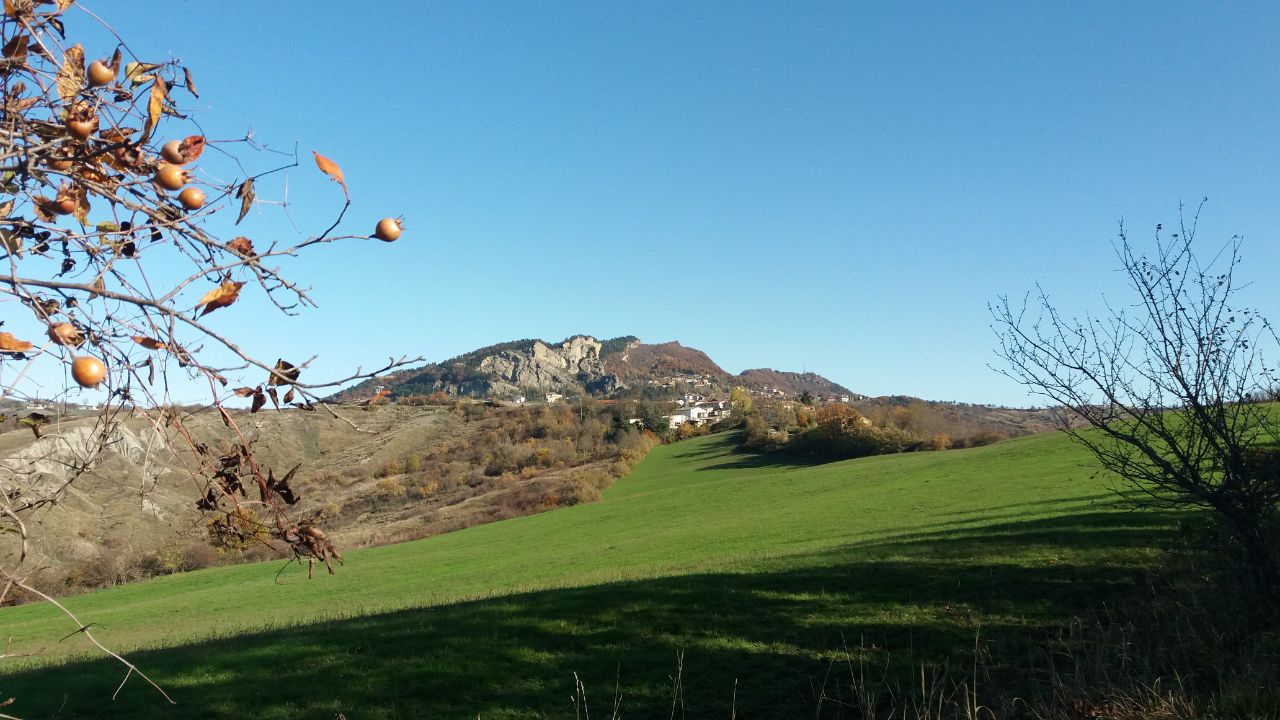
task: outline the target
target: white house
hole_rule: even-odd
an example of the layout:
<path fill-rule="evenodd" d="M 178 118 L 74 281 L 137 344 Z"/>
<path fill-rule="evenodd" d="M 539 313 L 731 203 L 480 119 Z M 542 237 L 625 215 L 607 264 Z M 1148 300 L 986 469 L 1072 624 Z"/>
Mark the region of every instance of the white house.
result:
<path fill-rule="evenodd" d="M 669 428 L 674 429 L 686 423 L 691 423 L 697 426 L 715 423 L 728 418 L 731 413 L 732 404 L 728 401 L 708 401 L 692 403 L 686 406 L 672 415 L 668 416 Z"/>

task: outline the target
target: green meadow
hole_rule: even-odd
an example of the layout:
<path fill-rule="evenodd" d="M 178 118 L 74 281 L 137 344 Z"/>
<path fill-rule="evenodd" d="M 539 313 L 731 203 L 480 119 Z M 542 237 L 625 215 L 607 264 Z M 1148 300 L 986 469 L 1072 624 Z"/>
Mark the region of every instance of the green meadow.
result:
<path fill-rule="evenodd" d="M 809 466 L 738 452 L 731 435 L 713 435 L 658 448 L 600 501 L 394 546 L 350 551 L 336 575 L 307 579 L 305 567 L 278 562 L 209 569 L 69 598 L 66 604 L 109 646 L 125 653 L 177 700 L 173 707 L 136 677 L 112 700 L 125 669 L 94 654 L 71 622 L 45 603 L 0 610 L 0 633 L 12 639 L 9 653 L 37 653 L 0 664 L 0 695 L 17 699 L 1 711 L 21 717 L 262 718 L 580 717 L 584 706 L 596 717 L 654 717 L 850 717 L 845 700 L 856 678 L 972 665 L 977 640 L 994 674 L 1027 665 L 1066 623 L 1107 601 L 1128 596 L 1174 526 L 1173 515 L 1129 509 L 1094 470 L 1090 456 L 1061 435 L 1045 434 L 974 449 L 875 457 Z M 1021 667 L 1014 675 L 1031 683 L 1035 670 Z"/>

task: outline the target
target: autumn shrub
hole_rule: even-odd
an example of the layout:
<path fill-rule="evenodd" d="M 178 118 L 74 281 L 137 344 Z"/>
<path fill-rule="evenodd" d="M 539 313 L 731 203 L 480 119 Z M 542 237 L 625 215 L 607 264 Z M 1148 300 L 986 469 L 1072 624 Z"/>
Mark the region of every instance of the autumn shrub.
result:
<path fill-rule="evenodd" d="M 375 495 L 380 499 L 390 499 L 402 497 L 406 495 L 406 489 L 399 477 L 386 477 L 377 483 L 374 489 Z"/>
<path fill-rule="evenodd" d="M 375 478 L 384 478 L 403 473 L 404 469 L 400 462 L 397 458 L 389 458 L 380 463 L 373 473 Z"/>

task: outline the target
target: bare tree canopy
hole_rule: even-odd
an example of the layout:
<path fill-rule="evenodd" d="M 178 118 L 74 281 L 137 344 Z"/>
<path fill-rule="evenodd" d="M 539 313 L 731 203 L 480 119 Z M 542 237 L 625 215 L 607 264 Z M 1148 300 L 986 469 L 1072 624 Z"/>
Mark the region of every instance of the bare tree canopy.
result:
<path fill-rule="evenodd" d="M 1273 407 L 1276 374 L 1264 355 L 1279 345 L 1273 326 L 1255 310 L 1238 304 L 1241 240 L 1235 236 L 1202 258 L 1196 237 L 1199 210 L 1189 219 L 1180 211 L 1177 231 L 1169 234 L 1158 224 L 1151 252 L 1137 250 L 1122 223 L 1116 247 L 1117 259 L 1132 294 L 1127 305 L 1107 302 L 1104 314 L 1065 318 L 1041 287 L 1016 302 L 1002 296 L 991 307 L 1004 366 L 996 369 L 1027 387 L 1031 392 L 1064 409 L 1063 428 L 1094 454 L 1102 466 L 1142 492 L 1156 505 L 1206 507 L 1218 513 L 1242 549 L 1256 581 L 1269 591 L 1277 589 L 1278 572 L 1274 529 L 1280 497 L 1280 466 L 1275 444 L 1280 440 L 1280 419 Z"/>

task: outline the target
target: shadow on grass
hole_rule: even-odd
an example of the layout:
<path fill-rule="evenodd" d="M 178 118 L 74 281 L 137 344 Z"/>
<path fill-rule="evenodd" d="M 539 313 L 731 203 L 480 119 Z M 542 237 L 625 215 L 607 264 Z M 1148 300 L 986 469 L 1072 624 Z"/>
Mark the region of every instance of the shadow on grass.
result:
<path fill-rule="evenodd" d="M 718 442 L 705 444 L 673 455 L 673 457 L 692 460 L 727 456 L 731 459 L 697 468 L 701 470 L 767 469 L 802 468 L 838 462 L 843 459 L 831 459 L 796 455 L 779 452 L 764 452 L 747 449 L 742 446 L 744 435 L 741 431 L 733 431 L 724 435 Z"/>
<path fill-rule="evenodd" d="M 246 718 L 571 717 L 574 673 L 583 679 L 593 713 L 605 718 L 619 692 L 623 718 L 671 718 L 674 680 L 682 653 L 681 690 L 684 713 L 691 717 L 731 717 L 750 718 L 820 716 L 818 699 L 845 647 L 865 648 L 874 664 L 887 652 L 904 677 L 922 662 L 967 663 L 977 632 L 1013 662 L 1069 618 L 1132 591 L 1138 573 L 1120 563 L 1085 561 L 1108 550 L 1145 548 L 1167 536 L 1173 515 L 1089 513 L 1041 521 L 907 535 L 788 560 L 775 571 L 701 574 L 533 592 L 491 599 L 282 628 L 175 648 L 131 653 L 131 659 L 165 686 L 181 704 L 169 707 L 144 683 L 132 679 L 116 701 L 109 700 L 122 675 L 119 666 L 103 661 L 73 663 L 0 677 L 0 691 L 19 700 L 5 711 L 21 717 Z"/>

